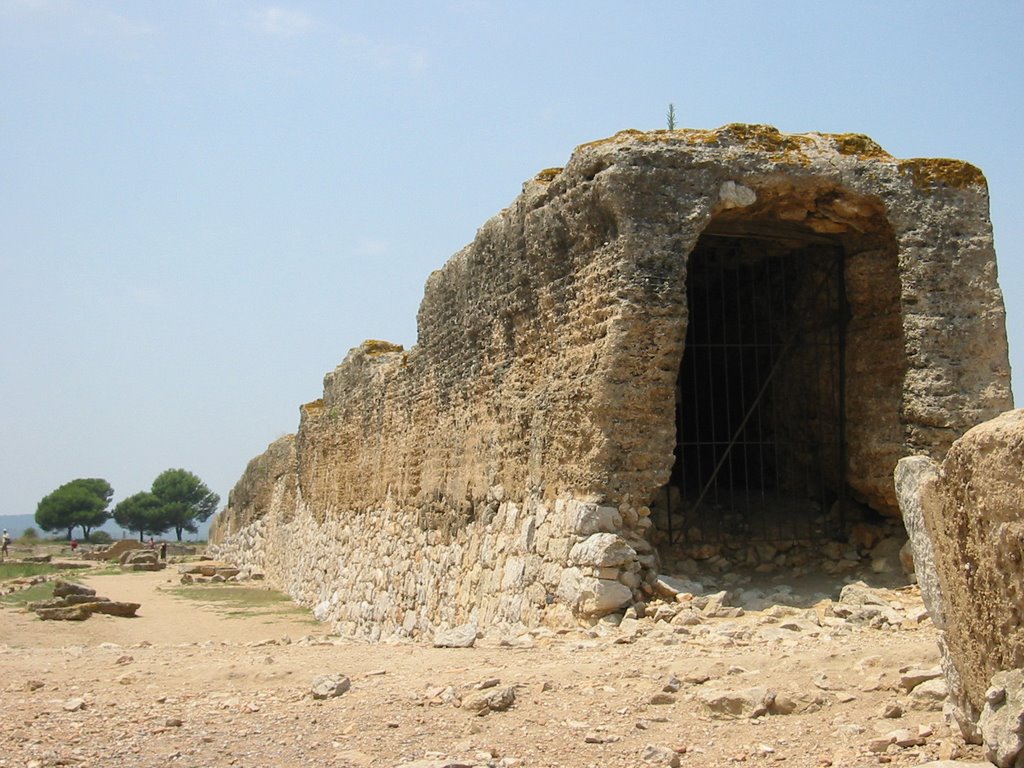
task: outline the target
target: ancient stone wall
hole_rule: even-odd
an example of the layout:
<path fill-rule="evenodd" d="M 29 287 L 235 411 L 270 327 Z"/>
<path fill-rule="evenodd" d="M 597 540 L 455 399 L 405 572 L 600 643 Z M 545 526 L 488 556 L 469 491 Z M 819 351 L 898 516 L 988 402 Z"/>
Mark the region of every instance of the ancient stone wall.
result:
<path fill-rule="evenodd" d="M 824 239 L 843 250 L 851 316 L 848 352 L 849 471 L 845 480 L 854 495 L 882 512 L 896 512 L 890 473 L 898 458 L 914 451 L 938 455 L 969 426 L 1010 406 L 1002 299 L 997 285 L 984 179 L 974 167 L 955 161 L 897 161 L 864 136 L 785 133 L 763 126 L 731 125 L 715 131 L 629 132 L 577 148 L 567 166 L 538 174 L 513 204 L 486 223 L 469 245 L 429 278 L 418 318 L 418 344 L 408 352 L 382 342 L 366 342 L 325 378 L 323 399 L 302 407 L 298 434 L 277 443 L 246 471 L 211 536 L 223 557 L 262 567 L 269 579 L 350 634 L 419 633 L 464 621 L 528 623 L 575 615 L 600 615 L 642 597 L 658 570 L 649 541 L 647 507 L 670 476 L 675 450 L 674 396 L 687 327 L 686 274 L 688 256 L 707 229 L 782 241 Z"/>

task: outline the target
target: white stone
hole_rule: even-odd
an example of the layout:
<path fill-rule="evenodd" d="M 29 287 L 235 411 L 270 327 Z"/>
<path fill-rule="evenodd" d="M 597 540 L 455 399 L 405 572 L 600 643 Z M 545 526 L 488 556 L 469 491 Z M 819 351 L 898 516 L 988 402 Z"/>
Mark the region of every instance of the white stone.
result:
<path fill-rule="evenodd" d="M 311 692 L 314 699 L 324 699 L 336 697 L 341 695 L 350 689 L 351 683 L 349 677 L 342 675 L 321 675 L 314 678 L 311 687 Z"/>
<path fill-rule="evenodd" d="M 614 532 L 622 529 L 622 518 L 616 507 L 604 506 L 591 502 L 573 500 L 566 503 L 567 511 L 569 515 L 571 531 L 580 536 L 588 536 L 595 533 L 604 532 Z"/>
<path fill-rule="evenodd" d="M 557 589 L 557 597 L 578 615 L 598 618 L 619 610 L 632 602 L 632 590 L 617 581 L 599 579 L 584 575 L 579 568 L 565 568 L 562 573 Z"/>
<path fill-rule="evenodd" d="M 746 207 L 752 205 L 757 199 L 756 193 L 750 188 L 731 180 L 722 183 L 719 194 L 723 208 L 729 209 Z"/>
<path fill-rule="evenodd" d="M 602 568 L 622 565 L 635 560 L 637 555 L 636 551 L 617 535 L 610 533 L 596 533 L 573 546 L 570 552 L 570 562 L 575 565 L 588 566 Z"/>
<path fill-rule="evenodd" d="M 433 645 L 438 648 L 468 648 L 474 645 L 477 635 L 477 627 L 472 624 L 467 624 L 451 629 L 437 631 L 434 636 Z"/>

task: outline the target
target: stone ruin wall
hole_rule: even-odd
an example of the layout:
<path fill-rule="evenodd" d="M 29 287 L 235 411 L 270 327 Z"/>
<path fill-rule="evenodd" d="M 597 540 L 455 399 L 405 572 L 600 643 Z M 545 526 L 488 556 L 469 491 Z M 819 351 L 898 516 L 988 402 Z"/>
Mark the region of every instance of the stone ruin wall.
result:
<path fill-rule="evenodd" d="M 649 539 L 648 503 L 667 481 L 675 457 L 674 392 L 687 325 L 686 258 L 707 226 L 742 219 L 827 234 L 843 245 L 851 313 L 848 359 L 849 483 L 855 495 L 884 514 L 897 512 L 891 472 L 898 458 L 915 452 L 938 456 L 967 428 L 1011 406 L 1003 308 L 997 281 L 984 178 L 972 165 L 948 160 L 896 160 L 862 135 L 783 134 L 764 126 L 732 125 L 714 131 L 630 132 L 577 148 L 565 169 L 547 170 L 526 184 L 518 200 L 480 228 L 475 240 L 429 278 L 418 318 L 418 344 L 409 351 L 381 342 L 366 342 L 325 378 L 323 399 L 303 406 L 297 435 L 279 440 L 249 465 L 210 535 L 215 555 L 264 571 L 268 579 L 344 633 L 364 636 L 423 635 L 449 625 L 535 624 L 603 614 L 643 597 L 659 566 Z"/>

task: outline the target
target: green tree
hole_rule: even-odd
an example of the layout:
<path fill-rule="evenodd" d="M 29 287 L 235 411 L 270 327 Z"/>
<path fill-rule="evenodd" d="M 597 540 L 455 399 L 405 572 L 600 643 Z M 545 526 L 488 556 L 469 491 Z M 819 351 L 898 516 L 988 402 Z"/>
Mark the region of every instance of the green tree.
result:
<path fill-rule="evenodd" d="M 111 517 L 108 508 L 114 490 L 107 481 L 99 478 L 83 478 L 68 482 L 46 496 L 38 503 L 35 518 L 37 524 L 43 529 L 50 532 L 66 530 L 68 539 L 72 538 L 73 529 L 78 525 L 82 528 L 84 540 L 88 540 L 92 528 L 101 525 Z"/>
<path fill-rule="evenodd" d="M 674 104 L 670 103 L 666 115 L 667 126 L 669 130 L 675 130 L 676 126 L 676 116 Z"/>
<path fill-rule="evenodd" d="M 164 511 L 164 503 L 151 492 L 140 492 L 126 498 L 119 502 L 114 509 L 113 516 L 118 525 L 127 530 L 138 531 L 140 541 L 144 540 L 144 534 L 158 535 L 167 530 L 171 525 Z"/>
<path fill-rule="evenodd" d="M 183 469 L 169 469 L 159 475 L 153 482 L 152 493 L 160 500 L 168 528 L 174 527 L 178 541 L 182 540 L 183 530 L 195 534 L 198 530 L 198 524 L 205 521 L 215 512 L 220 500 L 219 496 L 208 488 L 196 475 Z"/>

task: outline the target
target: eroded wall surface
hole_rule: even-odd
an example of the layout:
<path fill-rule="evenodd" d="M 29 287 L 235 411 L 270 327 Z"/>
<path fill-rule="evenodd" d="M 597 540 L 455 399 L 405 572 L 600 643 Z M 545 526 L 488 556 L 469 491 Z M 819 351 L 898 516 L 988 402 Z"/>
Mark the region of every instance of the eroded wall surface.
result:
<path fill-rule="evenodd" d="M 648 503 L 667 480 L 675 457 L 674 390 L 686 335 L 686 259 L 708 224 L 781 227 L 832 237 L 846 252 L 851 319 L 848 353 L 849 483 L 855 495 L 885 513 L 897 510 L 891 479 L 896 460 L 912 452 L 938 456 L 967 428 L 1010 407 L 1009 369 L 984 178 L 973 165 L 947 160 L 896 160 L 864 136 L 785 133 L 763 126 L 732 125 L 714 131 L 630 132 L 577 148 L 566 167 L 543 172 L 525 184 L 520 198 L 481 227 L 475 240 L 429 278 L 418 318 L 418 344 L 408 352 L 382 342 L 366 342 L 325 378 L 323 399 L 303 406 L 297 435 L 278 442 L 250 465 L 211 534 L 219 556 L 263 569 L 268 578 L 348 634 L 417 634 L 465 622 L 528 624 L 609 613 L 641 597 L 657 572 L 657 560 L 646 540 Z"/>

